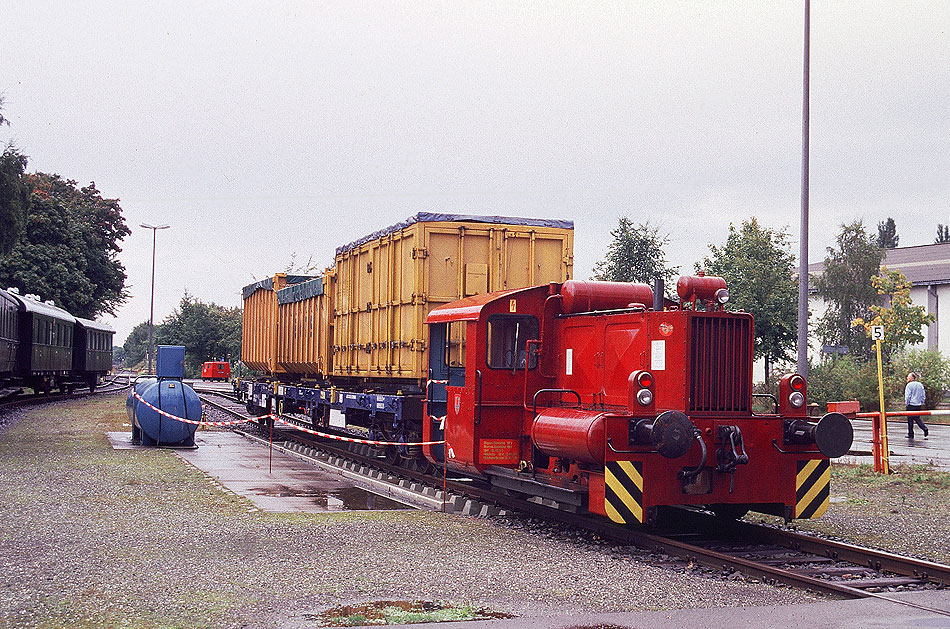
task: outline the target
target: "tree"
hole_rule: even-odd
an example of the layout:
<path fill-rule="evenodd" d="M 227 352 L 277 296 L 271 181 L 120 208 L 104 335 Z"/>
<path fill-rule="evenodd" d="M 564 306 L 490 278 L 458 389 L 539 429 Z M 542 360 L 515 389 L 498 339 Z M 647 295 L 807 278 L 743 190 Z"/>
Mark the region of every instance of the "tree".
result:
<path fill-rule="evenodd" d="M 950 242 L 950 226 L 938 224 L 937 227 L 937 236 L 935 240 L 935 244 L 941 243 Z"/>
<path fill-rule="evenodd" d="M 654 279 L 661 278 L 669 284 L 676 276 L 677 269 L 667 267 L 663 247 L 668 244 L 668 236 L 660 236 L 658 229 L 650 226 L 649 222 L 635 226 L 628 217 L 621 217 L 617 228 L 612 231 L 613 240 L 609 246 L 605 258 L 594 266 L 594 279 L 604 281 L 653 283 Z"/>
<path fill-rule="evenodd" d="M 13 146 L 9 145 L 4 150 L 0 158 L 0 257 L 9 254 L 25 228 L 30 200 L 30 187 L 25 174 L 27 163 L 27 157 L 23 155 Z"/>
<path fill-rule="evenodd" d="M 881 343 L 883 356 L 888 359 L 891 354 L 902 350 L 907 346 L 921 343 L 924 339 L 921 329 L 925 326 L 935 322 L 937 316 L 926 313 L 926 306 L 912 306 L 911 291 L 911 284 L 900 271 L 892 271 L 882 266 L 880 273 L 871 278 L 871 283 L 879 296 L 887 296 L 890 306 L 871 304 L 869 309 L 872 316 L 867 320 L 860 317 L 854 320 L 853 325 L 865 331 L 870 339 L 872 326 L 884 326 L 884 337 Z"/>
<path fill-rule="evenodd" d="M 816 326 L 816 330 L 823 343 L 848 346 L 851 355 L 866 360 L 870 357 L 870 340 L 863 330 L 855 329 L 852 324 L 855 319 L 867 317 L 871 305 L 879 304 L 880 296 L 871 282 L 871 277 L 879 273 L 883 252 L 868 233 L 860 220 L 841 226 L 841 231 L 836 239 L 836 246 L 827 249 L 823 273 L 812 280 L 817 292 L 827 305 L 827 311 Z"/>
<path fill-rule="evenodd" d="M 213 303 L 205 304 L 186 293 L 183 297 L 177 309 L 164 319 L 161 326 L 161 338 L 162 344 L 182 345 L 186 347 L 185 361 L 186 374 L 199 375 L 202 362 L 210 360 L 225 360 L 229 358 L 235 360 L 240 356 L 241 344 L 242 310 L 238 308 L 226 308 Z"/>
<path fill-rule="evenodd" d="M 130 231 L 124 222 L 118 200 L 102 198 L 94 183 L 79 189 L 74 181 L 62 179 L 59 175 L 37 174 L 27 176 L 32 189 L 25 232 L 13 247 L 7 257 L 0 259 L 0 286 L 17 286 L 23 292 L 35 293 L 54 302 L 77 316 L 92 318 L 102 313 L 112 313 L 127 299 L 125 268 L 118 259 L 119 243 Z"/>
<path fill-rule="evenodd" d="M 25 175 L 28 158 L 17 150 L 12 144 L 8 144 L 0 155 L 0 257 L 8 254 L 24 229 L 30 200 L 30 188 Z M 0 93 L 0 126 L 11 124 L 2 114 L 4 97 Z"/>
<path fill-rule="evenodd" d="M 123 346 L 113 346 L 113 363 L 119 365 L 125 365 L 126 355 L 125 350 Z"/>
<path fill-rule="evenodd" d="M 125 352 L 125 364 L 130 367 L 134 366 L 145 361 L 148 347 L 149 325 L 149 321 L 144 321 L 133 328 L 123 345 Z M 156 343 L 161 337 L 161 325 L 156 325 L 154 330 L 153 343 Z"/>
<path fill-rule="evenodd" d="M 889 217 L 886 220 L 878 223 L 877 247 L 891 249 L 898 247 L 899 237 L 897 234 L 896 225 L 893 218 Z"/>
<path fill-rule="evenodd" d="M 794 277 L 795 257 L 790 251 L 789 236 L 786 229 L 777 230 L 760 226 L 755 217 L 743 222 L 739 229 L 732 223 L 724 246 L 709 245 L 710 253 L 696 269 L 726 279 L 730 294 L 730 305 L 751 313 L 755 318 L 755 358 L 765 358 L 767 378 L 774 361 L 792 359 L 797 337 L 798 284 Z"/>

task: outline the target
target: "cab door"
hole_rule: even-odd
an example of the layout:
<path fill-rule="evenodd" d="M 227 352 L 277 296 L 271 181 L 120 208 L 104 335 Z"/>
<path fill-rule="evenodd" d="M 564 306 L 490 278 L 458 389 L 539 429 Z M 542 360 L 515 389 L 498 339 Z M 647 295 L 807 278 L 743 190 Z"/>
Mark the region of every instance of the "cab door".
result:
<path fill-rule="evenodd" d="M 423 434 L 426 441 L 439 441 L 445 439 L 445 428 L 451 400 L 451 412 L 453 421 L 457 424 L 463 411 L 461 399 L 465 389 L 465 357 L 465 342 L 467 321 L 449 322 L 429 325 L 429 357 L 427 391 L 427 408 Z M 425 447 L 424 452 L 431 461 L 438 463 L 444 462 L 444 446 L 440 444 Z"/>

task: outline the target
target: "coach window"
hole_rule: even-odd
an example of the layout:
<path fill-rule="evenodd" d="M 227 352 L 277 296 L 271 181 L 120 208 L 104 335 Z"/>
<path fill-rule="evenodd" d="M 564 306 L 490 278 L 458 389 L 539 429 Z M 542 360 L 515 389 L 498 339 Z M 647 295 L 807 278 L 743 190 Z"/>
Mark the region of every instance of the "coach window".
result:
<path fill-rule="evenodd" d="M 525 344 L 528 339 L 539 339 L 537 318 L 532 316 L 516 315 L 497 315 L 488 318 L 488 367 L 499 369 L 524 369 L 527 359 L 527 368 L 534 369 L 537 365 L 537 356 L 533 351 L 528 359 Z"/>

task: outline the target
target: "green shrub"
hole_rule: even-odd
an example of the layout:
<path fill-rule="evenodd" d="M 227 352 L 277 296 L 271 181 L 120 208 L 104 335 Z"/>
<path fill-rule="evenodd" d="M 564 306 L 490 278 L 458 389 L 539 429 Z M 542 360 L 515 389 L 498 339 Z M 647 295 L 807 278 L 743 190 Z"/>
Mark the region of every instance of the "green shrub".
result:
<path fill-rule="evenodd" d="M 836 358 L 829 358 L 809 367 L 808 378 L 808 392 L 809 402 L 817 403 L 823 407 L 830 401 L 859 400 L 862 411 L 873 411 L 879 409 L 879 400 L 876 364 L 867 363 L 847 355 Z"/>
<path fill-rule="evenodd" d="M 917 373 L 919 381 L 924 385 L 926 396 L 925 408 L 932 409 L 940 402 L 944 394 L 950 387 L 950 361 L 946 360 L 940 352 L 935 350 L 923 350 L 913 349 L 904 351 L 892 358 L 892 370 L 887 382 L 887 390 L 893 393 L 901 408 L 905 407 L 903 396 L 907 373 L 913 371 Z"/>

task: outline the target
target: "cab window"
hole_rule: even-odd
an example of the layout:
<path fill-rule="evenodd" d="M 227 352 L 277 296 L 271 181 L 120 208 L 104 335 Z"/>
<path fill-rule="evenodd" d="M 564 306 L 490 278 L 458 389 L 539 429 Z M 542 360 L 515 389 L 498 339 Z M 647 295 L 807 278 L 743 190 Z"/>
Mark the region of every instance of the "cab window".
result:
<path fill-rule="evenodd" d="M 498 369 L 524 369 L 527 362 L 528 369 L 534 369 L 537 365 L 537 356 L 533 351 L 528 358 L 525 344 L 528 339 L 539 339 L 538 322 L 536 317 L 523 315 L 498 315 L 489 317 L 487 329 L 488 367 Z"/>
<path fill-rule="evenodd" d="M 456 321 L 449 324 L 446 348 L 446 359 L 448 367 L 465 367 L 466 340 L 465 337 L 467 321 Z"/>

